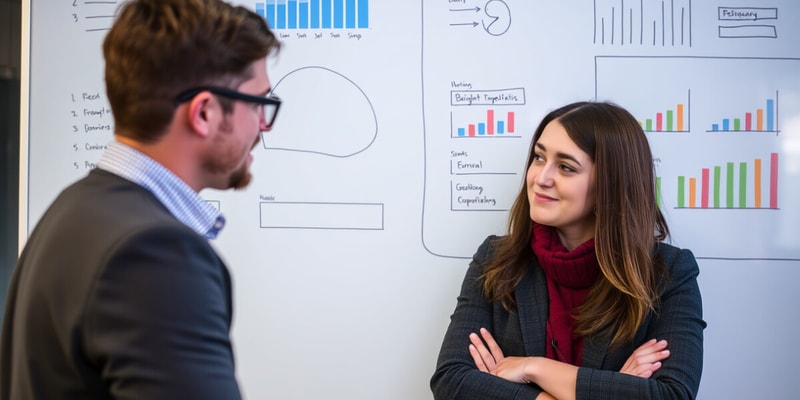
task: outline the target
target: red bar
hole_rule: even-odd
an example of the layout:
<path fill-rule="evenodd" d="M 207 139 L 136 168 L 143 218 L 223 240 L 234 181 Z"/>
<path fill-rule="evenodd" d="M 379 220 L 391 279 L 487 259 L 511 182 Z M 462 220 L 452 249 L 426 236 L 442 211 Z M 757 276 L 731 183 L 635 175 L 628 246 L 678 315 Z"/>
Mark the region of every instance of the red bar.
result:
<path fill-rule="evenodd" d="M 507 123 L 507 132 L 510 133 L 514 133 L 515 129 L 515 127 L 514 112 L 508 112 L 507 117 L 508 122 Z"/>
<path fill-rule="evenodd" d="M 492 136 L 495 132 L 494 117 L 494 110 L 489 109 L 491 110 L 487 110 L 487 120 L 486 124 L 487 128 L 487 134 Z"/>
<path fill-rule="evenodd" d="M 473 137 L 475 136 L 476 132 L 476 125 L 474 124 L 469 124 L 468 127 L 468 136 Z"/>
<path fill-rule="evenodd" d="M 661 130 L 662 132 L 663 118 L 663 114 L 659 112 L 660 113 L 656 113 L 656 131 L 660 132 Z"/>
<path fill-rule="evenodd" d="M 701 194 L 701 208 L 709 208 L 709 168 L 703 168 L 702 171 Z"/>
<path fill-rule="evenodd" d="M 747 131 L 751 131 L 752 129 L 752 113 L 747 112 L 745 115 L 745 130 Z"/>
<path fill-rule="evenodd" d="M 770 168 L 770 208 L 774 209 L 778 209 L 778 153 L 771 153 Z"/>

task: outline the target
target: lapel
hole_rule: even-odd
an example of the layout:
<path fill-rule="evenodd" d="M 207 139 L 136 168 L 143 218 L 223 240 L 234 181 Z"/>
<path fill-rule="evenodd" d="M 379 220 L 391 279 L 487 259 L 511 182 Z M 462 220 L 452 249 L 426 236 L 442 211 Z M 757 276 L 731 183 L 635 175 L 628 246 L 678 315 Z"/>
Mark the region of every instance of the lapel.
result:
<path fill-rule="evenodd" d="M 532 256 L 525 274 L 515 290 L 521 331 L 526 354 L 533 356 L 544 356 L 546 352 L 545 334 L 548 311 L 548 294 L 544 275 L 535 256 Z"/>
<path fill-rule="evenodd" d="M 521 331 L 526 354 L 533 356 L 544 356 L 546 352 L 545 334 L 547 317 L 549 308 L 548 293 L 544 274 L 535 256 L 532 256 L 525 274 L 515 290 Z M 602 337 L 592 336 L 584 339 L 584 345 L 581 366 L 592 368 L 600 368 L 606 356 L 611 337 Z"/>

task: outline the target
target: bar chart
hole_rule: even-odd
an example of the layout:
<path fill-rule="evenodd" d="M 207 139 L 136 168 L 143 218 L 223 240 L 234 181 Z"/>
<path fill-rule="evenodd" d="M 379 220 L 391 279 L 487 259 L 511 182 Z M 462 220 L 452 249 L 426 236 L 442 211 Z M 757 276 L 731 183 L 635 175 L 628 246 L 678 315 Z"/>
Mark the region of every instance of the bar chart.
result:
<path fill-rule="evenodd" d="M 639 122 L 645 132 L 673 133 L 687 133 L 691 131 L 690 116 L 691 92 L 687 91 L 686 101 L 677 102 L 674 106 L 665 110 L 656 112 L 653 117 L 647 118 Z"/>
<path fill-rule="evenodd" d="M 271 28 L 280 30 L 315 29 L 364 29 L 369 28 L 369 0 L 266 0 L 262 2 L 255 2 L 255 12 L 266 19 Z"/>
<path fill-rule="evenodd" d="M 747 162 L 730 162 L 701 169 L 700 176 L 677 176 L 677 208 L 722 209 L 778 209 L 778 169 L 779 157 L 778 153 L 771 153 L 768 160 L 757 158 L 753 159 L 751 164 Z"/>
<path fill-rule="evenodd" d="M 491 108 L 486 110 L 484 115 L 481 121 L 477 121 L 477 117 L 472 121 L 467 121 L 461 124 L 454 123 L 453 112 L 450 113 L 451 137 L 456 138 L 479 137 L 519 137 L 515 124 L 515 111 L 507 111 L 499 112 Z"/>
<path fill-rule="evenodd" d="M 778 97 L 779 93 L 776 91 L 774 98 L 767 98 L 764 102 L 762 107 L 757 108 L 753 111 L 748 111 L 738 117 L 722 118 L 720 122 L 712 123 L 708 132 L 754 132 L 779 133 L 778 112 Z"/>

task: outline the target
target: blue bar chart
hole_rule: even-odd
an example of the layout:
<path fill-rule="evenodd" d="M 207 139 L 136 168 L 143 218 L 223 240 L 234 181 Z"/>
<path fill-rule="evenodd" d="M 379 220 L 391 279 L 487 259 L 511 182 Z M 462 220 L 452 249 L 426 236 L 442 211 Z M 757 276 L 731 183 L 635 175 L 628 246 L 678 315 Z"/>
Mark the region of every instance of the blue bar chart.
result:
<path fill-rule="evenodd" d="M 369 0 L 267 0 L 255 3 L 255 9 L 258 14 L 265 18 L 271 28 L 280 30 L 317 29 L 364 29 L 369 28 Z"/>

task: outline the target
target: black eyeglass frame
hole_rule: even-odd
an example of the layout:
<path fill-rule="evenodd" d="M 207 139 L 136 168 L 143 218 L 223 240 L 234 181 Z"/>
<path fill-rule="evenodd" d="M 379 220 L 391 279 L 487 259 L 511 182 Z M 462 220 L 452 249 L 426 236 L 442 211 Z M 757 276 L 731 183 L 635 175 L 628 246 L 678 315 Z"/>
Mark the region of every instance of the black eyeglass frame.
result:
<path fill-rule="evenodd" d="M 271 127 L 276 118 L 282 102 L 280 98 L 274 95 L 260 96 L 254 96 L 227 88 L 216 86 L 202 86 L 193 88 L 180 93 L 175 100 L 176 105 L 186 102 L 190 100 L 203 91 L 207 91 L 211 93 L 232 99 L 263 105 L 263 106 L 270 105 L 276 107 L 271 116 L 269 121 L 265 121 L 267 127 Z"/>

